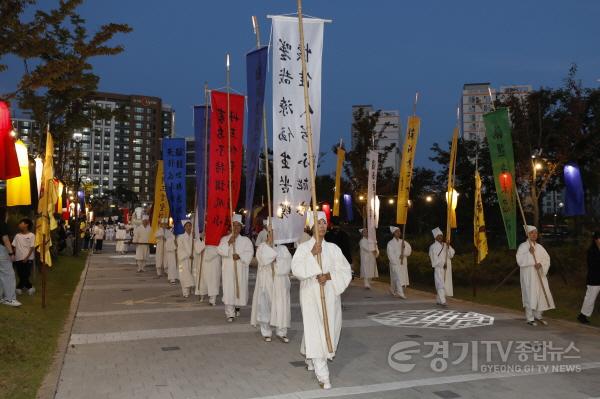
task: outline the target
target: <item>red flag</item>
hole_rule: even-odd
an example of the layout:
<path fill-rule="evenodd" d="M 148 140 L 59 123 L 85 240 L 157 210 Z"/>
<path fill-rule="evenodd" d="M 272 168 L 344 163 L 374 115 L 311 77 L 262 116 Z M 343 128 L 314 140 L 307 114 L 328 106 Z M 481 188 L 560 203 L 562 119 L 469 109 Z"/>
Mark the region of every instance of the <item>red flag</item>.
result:
<path fill-rule="evenodd" d="M 212 91 L 211 97 L 209 173 L 207 186 L 208 194 L 206 221 L 206 245 L 218 245 L 220 240 L 228 231 L 230 224 L 231 213 L 235 211 L 239 196 L 242 164 L 242 144 L 244 113 L 244 97 L 240 95 L 230 94 L 229 119 L 230 123 L 230 148 L 228 147 L 227 100 L 227 93 Z M 229 195 L 229 169 L 228 165 L 229 155 L 231 159 L 231 172 L 232 204 L 233 210 L 230 210 Z"/>
<path fill-rule="evenodd" d="M 0 101 L 0 154 L 3 154 L 0 158 L 0 179 L 5 180 L 16 177 L 21 175 L 16 151 L 14 138 L 9 135 L 12 130 L 12 125 L 10 117 L 10 113 L 7 104 L 4 102 Z"/>

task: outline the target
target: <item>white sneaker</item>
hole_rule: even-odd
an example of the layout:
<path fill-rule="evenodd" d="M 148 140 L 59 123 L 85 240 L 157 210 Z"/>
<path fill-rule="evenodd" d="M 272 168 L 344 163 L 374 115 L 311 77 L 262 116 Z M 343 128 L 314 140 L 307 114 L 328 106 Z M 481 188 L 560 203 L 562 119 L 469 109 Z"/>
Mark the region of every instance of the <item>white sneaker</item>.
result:
<path fill-rule="evenodd" d="M 23 293 L 22 290 L 23 289 L 17 289 L 15 290 L 17 295 L 21 295 Z"/>
<path fill-rule="evenodd" d="M 204 302 L 205 301 L 205 297 L 206 296 L 202 295 L 200 297 L 200 302 Z"/>
<path fill-rule="evenodd" d="M 27 292 L 29 296 L 30 296 L 34 295 L 36 291 L 34 287 L 31 287 Z"/>
<path fill-rule="evenodd" d="M 20 302 L 15 299 L 10 301 L 3 299 L 0 303 L 8 306 L 15 307 L 20 307 L 22 304 Z"/>
<path fill-rule="evenodd" d="M 332 388 L 331 384 L 329 380 L 324 381 L 326 382 L 321 382 L 320 385 L 322 389 L 327 390 L 331 389 Z"/>
<path fill-rule="evenodd" d="M 305 361 L 307 370 L 310 371 L 314 371 L 314 365 L 312 361 L 313 360 L 307 359 Z"/>

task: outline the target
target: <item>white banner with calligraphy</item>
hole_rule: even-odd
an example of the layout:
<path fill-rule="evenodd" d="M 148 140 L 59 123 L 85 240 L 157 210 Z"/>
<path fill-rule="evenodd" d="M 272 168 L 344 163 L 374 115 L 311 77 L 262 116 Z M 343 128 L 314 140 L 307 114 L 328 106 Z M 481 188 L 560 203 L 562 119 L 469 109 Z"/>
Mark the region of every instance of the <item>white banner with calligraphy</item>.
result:
<path fill-rule="evenodd" d="M 274 214 L 282 220 L 281 227 L 275 234 L 275 243 L 288 243 L 297 241 L 302 233 L 311 199 L 306 123 L 298 22 L 297 17 L 273 16 L 272 19 L 273 91 L 273 200 Z M 319 149 L 321 118 L 321 85 L 324 20 L 312 18 L 303 18 L 305 51 L 313 143 L 313 153 L 318 157 Z"/>
<path fill-rule="evenodd" d="M 379 200 L 376 195 L 376 190 L 378 167 L 378 152 L 374 150 L 370 150 L 367 155 L 368 182 L 367 185 L 367 218 L 368 240 L 371 242 L 376 243 L 376 229 L 378 224 L 379 208 Z"/>

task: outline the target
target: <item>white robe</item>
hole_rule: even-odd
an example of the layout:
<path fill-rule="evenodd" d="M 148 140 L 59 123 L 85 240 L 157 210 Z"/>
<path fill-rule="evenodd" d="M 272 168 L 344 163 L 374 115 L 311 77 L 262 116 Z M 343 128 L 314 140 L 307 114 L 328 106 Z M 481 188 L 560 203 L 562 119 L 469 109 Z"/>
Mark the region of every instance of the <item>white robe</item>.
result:
<path fill-rule="evenodd" d="M 538 276 L 538 271 L 534 268 L 535 263 L 533 255 L 529 251 L 530 246 L 529 242 L 524 242 L 517 248 L 516 259 L 520 269 L 520 279 L 522 294 L 523 307 L 539 311 L 543 311 L 556 308 L 548 284 L 547 275 L 550 265 L 550 257 L 542 245 L 536 243 L 534 247 L 536 259 L 542 266 L 540 270 L 541 277 L 548 298 L 547 302 L 540 284 L 540 280 Z"/>
<path fill-rule="evenodd" d="M 177 237 L 177 261 L 180 283 L 182 288 L 188 288 L 194 286 L 195 284 L 192 273 L 192 266 L 193 246 L 192 235 L 185 232 Z"/>
<path fill-rule="evenodd" d="M 359 242 L 360 252 L 360 276 L 363 278 L 374 278 L 378 277 L 378 273 L 377 266 L 376 257 L 373 253 L 373 251 L 378 251 L 377 244 L 363 237 Z"/>
<path fill-rule="evenodd" d="M 407 257 L 412 254 L 412 249 L 409 243 L 400 239 L 392 238 L 387 245 L 387 254 L 389 262 L 390 272 L 395 274 L 399 280 L 401 286 L 409 286 L 409 277 L 407 267 Z M 402 246 L 404 242 L 404 252 L 402 255 Z M 403 255 L 403 259 L 399 258 Z"/>
<path fill-rule="evenodd" d="M 198 296 L 199 286 L 199 274 L 201 271 L 201 263 L 203 260 L 203 254 L 205 247 L 205 242 L 200 238 L 194 238 L 193 252 L 192 273 L 195 287 L 196 285 L 196 293 Z"/>
<path fill-rule="evenodd" d="M 319 267 L 317 258 L 310 253 L 316 241 L 312 238 L 299 245 L 292 259 L 292 272 L 300 281 L 300 301 L 303 319 L 304 335 L 303 342 L 305 347 L 300 349 L 308 359 L 316 358 L 321 359 L 334 357 L 340 335 L 342 322 L 341 295 L 350 283 L 352 278 L 350 265 L 337 245 L 327 242 L 323 240 L 321 257 L 323 270 Z M 320 291 L 320 284 L 316 278 L 318 274 L 330 272 L 331 278 L 324 286 L 326 307 L 328 315 L 329 329 L 334 353 L 329 353 L 327 346 L 324 329 Z"/>
<path fill-rule="evenodd" d="M 176 256 L 177 246 L 175 240 L 175 236 L 170 229 L 159 228 L 155 235 L 157 239 L 156 264 L 157 270 L 161 264 L 167 272 L 167 279 L 171 281 L 178 279 L 177 261 Z"/>
<path fill-rule="evenodd" d="M 219 296 L 221 277 L 221 258 L 217 251 L 217 246 L 208 245 L 204 247 L 202 262 L 202 266 L 200 272 L 200 284 L 196 291 L 196 295 Z M 196 245 L 195 250 L 199 257 L 201 246 Z"/>
<path fill-rule="evenodd" d="M 280 328 L 289 328 L 291 319 L 290 304 L 290 282 L 289 275 L 291 268 L 291 262 L 292 258 L 286 246 L 282 245 L 276 245 L 274 249 L 265 243 L 257 248 L 256 256 L 258 264 L 257 278 L 253 297 L 251 319 L 251 325 L 256 326 L 260 323 L 268 323 L 273 326 Z"/>
<path fill-rule="evenodd" d="M 146 261 L 149 256 L 149 242 L 151 233 L 151 229 L 150 225 L 146 226 L 140 225 L 135 228 L 133 232 L 133 236 L 132 243 L 141 243 L 136 246 L 136 251 L 135 260 L 141 260 Z"/>
<path fill-rule="evenodd" d="M 216 250 L 221 257 L 222 267 L 222 277 L 223 293 L 222 300 L 225 305 L 246 306 L 248 299 L 248 275 L 249 265 L 252 260 L 254 253 L 254 249 L 251 240 L 241 235 L 236 238 L 235 243 L 235 249 L 240 258 L 236 261 L 233 260 L 233 247 L 228 244 L 230 234 L 222 238 Z M 236 297 L 234 263 L 237 269 L 239 292 L 239 297 Z"/>
<path fill-rule="evenodd" d="M 453 297 L 452 268 L 451 261 L 456 251 L 451 247 L 448 251 L 448 245 L 435 241 L 429 248 L 429 255 L 434 271 L 434 278 L 436 290 L 445 289 L 445 296 Z M 444 270 L 444 265 L 445 261 L 447 266 L 447 270 Z M 446 258 L 446 252 L 448 252 L 448 256 Z"/>
<path fill-rule="evenodd" d="M 266 228 L 263 228 L 258 234 L 256 239 L 255 246 L 257 249 L 262 243 L 266 242 L 268 233 Z"/>
<path fill-rule="evenodd" d="M 127 238 L 127 231 L 124 229 L 117 229 L 116 232 L 116 252 L 125 252 L 126 250 L 126 244 L 124 240 Z"/>

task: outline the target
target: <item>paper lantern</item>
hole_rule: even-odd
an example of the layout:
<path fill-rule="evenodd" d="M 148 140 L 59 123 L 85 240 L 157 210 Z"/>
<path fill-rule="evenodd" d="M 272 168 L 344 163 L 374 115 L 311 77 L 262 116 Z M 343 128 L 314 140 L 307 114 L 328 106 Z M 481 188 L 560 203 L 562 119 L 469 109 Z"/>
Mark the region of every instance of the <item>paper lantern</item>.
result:
<path fill-rule="evenodd" d="M 20 140 L 14 143 L 14 147 L 17 155 L 20 172 L 20 176 L 8 179 L 6 183 L 7 197 L 7 206 L 31 205 L 31 191 L 30 186 L 29 165 L 26 145 Z"/>
<path fill-rule="evenodd" d="M 576 216 L 585 214 L 584 191 L 579 167 L 574 163 L 569 163 L 564 166 L 563 172 L 565 185 L 565 209 L 564 216 Z"/>
<path fill-rule="evenodd" d="M 352 196 L 348 194 L 344 194 L 343 197 L 344 206 L 346 217 L 346 221 L 349 222 L 353 221 Z"/>
<path fill-rule="evenodd" d="M 323 203 L 322 206 L 322 211 L 325 213 L 328 225 L 332 224 L 331 223 L 331 209 L 329 204 L 327 203 Z"/>
<path fill-rule="evenodd" d="M 3 154 L 0 158 L 0 179 L 5 180 L 20 176 L 20 167 L 15 147 L 14 139 L 11 135 L 12 127 L 8 105 L 4 102 L 0 101 L 0 154 Z"/>
<path fill-rule="evenodd" d="M 500 186 L 502 191 L 506 193 L 508 193 L 512 191 L 513 187 L 513 181 L 512 176 L 510 173 L 506 172 L 502 172 L 499 177 Z"/>
<path fill-rule="evenodd" d="M 456 211 L 457 206 L 459 193 L 454 189 L 452 188 L 450 191 L 446 192 L 446 201 L 448 204 L 448 209 L 450 218 L 450 226 L 453 228 L 457 228 Z"/>

